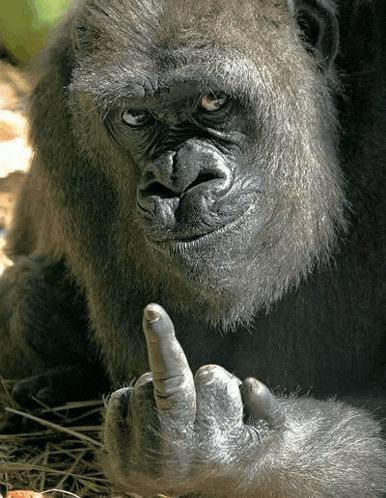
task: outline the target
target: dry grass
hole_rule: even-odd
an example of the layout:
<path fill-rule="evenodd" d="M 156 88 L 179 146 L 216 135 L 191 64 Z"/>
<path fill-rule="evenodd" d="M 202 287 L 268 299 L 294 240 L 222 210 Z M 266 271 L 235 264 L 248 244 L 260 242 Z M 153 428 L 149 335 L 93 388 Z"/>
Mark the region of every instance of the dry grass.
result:
<path fill-rule="evenodd" d="M 0 416 L 4 419 L 7 412 L 16 420 L 23 420 L 23 431 L 26 426 L 27 431 L 14 434 L 0 434 L 0 485 L 2 494 L 18 489 L 27 489 L 35 491 L 45 491 L 53 488 L 70 492 L 80 497 L 112 496 L 112 490 L 99 465 L 97 454 L 101 447 L 100 437 L 103 403 L 99 401 L 75 402 L 51 409 L 43 406 L 32 412 L 21 411 L 15 404 L 10 395 L 11 390 L 14 382 L 1 380 L 0 404 L 5 409 Z"/>

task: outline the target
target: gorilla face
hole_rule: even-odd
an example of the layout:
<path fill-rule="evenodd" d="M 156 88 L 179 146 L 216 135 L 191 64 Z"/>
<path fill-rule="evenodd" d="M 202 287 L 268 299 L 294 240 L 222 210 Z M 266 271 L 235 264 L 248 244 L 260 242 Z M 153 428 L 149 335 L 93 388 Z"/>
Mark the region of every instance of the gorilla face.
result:
<path fill-rule="evenodd" d="M 251 133 L 245 112 L 236 100 L 220 91 L 202 91 L 198 85 L 182 85 L 176 88 L 169 88 L 168 92 L 136 102 L 131 102 L 127 109 L 116 111 L 108 121 L 109 130 L 117 142 L 128 151 L 139 173 L 139 180 L 136 191 L 136 202 L 139 222 L 148 243 L 155 249 L 176 258 L 179 253 L 183 259 L 188 258 L 192 248 L 204 248 L 209 245 L 223 243 L 229 231 L 236 232 L 249 218 L 250 228 L 259 224 L 259 214 L 250 220 L 252 208 L 256 204 L 261 184 L 261 174 L 252 174 L 251 159 L 248 154 Z"/>
<path fill-rule="evenodd" d="M 99 11 L 94 15 L 90 7 L 86 20 L 77 18 L 76 57 L 68 87 L 70 107 L 83 151 L 89 155 L 96 168 L 105 170 L 119 191 L 121 222 L 127 225 L 119 231 L 131 233 L 117 253 L 126 254 L 127 268 L 138 270 L 137 278 L 163 290 L 174 307 L 188 308 L 212 322 L 232 323 L 239 319 L 249 319 L 253 311 L 276 300 L 318 261 L 328 255 L 338 227 L 343 224 L 343 198 L 335 148 L 335 116 L 326 84 L 327 77 L 294 33 L 292 17 L 287 12 L 287 31 L 281 25 L 279 38 L 274 25 L 267 29 L 264 16 L 254 27 L 255 45 L 249 48 L 248 12 L 241 14 L 244 29 L 230 47 L 226 40 L 226 32 L 211 32 L 210 26 L 199 17 L 181 21 L 181 28 L 167 25 L 169 17 L 163 12 L 161 21 L 152 17 L 152 29 L 141 37 L 132 35 L 135 8 L 122 13 L 128 32 L 122 33 L 106 25 L 113 17 L 108 15 L 101 29 Z M 190 39 L 185 23 L 196 23 L 194 39 Z M 99 52 L 99 40 L 105 36 L 103 51 Z M 139 46 L 127 42 L 132 39 L 141 41 Z"/>
<path fill-rule="evenodd" d="M 163 262 L 162 267 L 169 268 L 172 280 L 178 279 L 202 297 L 210 292 L 212 296 L 221 294 L 223 304 L 226 293 L 232 294 L 239 284 L 233 278 L 233 272 L 239 272 L 243 254 L 254 246 L 258 233 L 267 221 L 267 202 L 261 209 L 259 200 L 263 193 L 263 171 L 254 168 L 253 144 L 257 131 L 249 119 L 247 110 L 240 100 L 213 85 L 207 86 L 194 81 L 171 86 L 140 99 L 130 99 L 115 109 L 109 109 L 105 122 L 110 136 L 126 155 L 136 173 L 134 217 L 137 228 L 144 236 L 151 261 L 157 259 Z"/>

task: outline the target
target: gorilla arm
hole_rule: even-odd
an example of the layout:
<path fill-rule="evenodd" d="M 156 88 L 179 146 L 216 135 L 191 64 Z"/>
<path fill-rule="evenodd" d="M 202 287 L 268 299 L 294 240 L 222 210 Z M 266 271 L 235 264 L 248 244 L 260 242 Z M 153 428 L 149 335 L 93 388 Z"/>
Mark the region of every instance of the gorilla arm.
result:
<path fill-rule="evenodd" d="M 175 336 L 171 320 L 160 306 L 151 303 L 145 310 L 143 324 L 152 372 L 141 376 L 134 387 L 120 389 L 113 394 L 108 405 L 105 432 L 105 442 L 108 454 L 108 465 L 112 478 L 127 491 L 149 496 L 159 492 L 174 496 L 189 493 L 199 493 L 203 496 L 250 497 L 356 497 L 380 496 L 386 484 L 385 479 L 384 443 L 380 439 L 378 425 L 364 412 L 338 402 L 296 398 L 276 399 L 264 385 L 252 378 L 241 381 L 220 366 L 208 365 L 200 368 L 193 377 L 184 353 Z"/>
<path fill-rule="evenodd" d="M 72 285 L 64 264 L 42 255 L 32 255 L 28 257 L 20 256 L 15 264 L 6 269 L 0 281 L 0 334 L 1 338 L 0 359 L 0 370 L 4 378 L 18 378 L 22 379 L 14 388 L 13 395 L 16 401 L 24 406 L 36 406 L 35 398 L 44 404 L 60 404 L 72 399 L 81 399 L 87 396 L 95 396 L 109 387 L 103 367 L 96 354 L 90 345 L 84 299 L 76 287 Z"/>

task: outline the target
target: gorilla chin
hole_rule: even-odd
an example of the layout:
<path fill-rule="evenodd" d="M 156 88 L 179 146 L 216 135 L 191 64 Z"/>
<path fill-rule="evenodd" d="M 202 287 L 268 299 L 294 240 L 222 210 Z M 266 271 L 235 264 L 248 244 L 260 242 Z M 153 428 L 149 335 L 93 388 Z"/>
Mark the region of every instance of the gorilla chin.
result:
<path fill-rule="evenodd" d="M 255 257 L 253 264 L 241 256 L 259 252 L 262 259 L 269 258 L 264 253 L 268 250 L 258 236 L 259 232 L 264 242 L 264 229 L 267 222 L 264 218 L 256 215 L 256 205 L 251 205 L 241 216 L 216 230 L 202 235 L 181 240 L 169 233 L 167 240 L 154 240 L 153 233 L 146 232 L 145 236 L 149 253 L 149 259 L 153 260 L 158 277 L 162 273 L 163 289 L 178 310 L 189 310 L 197 319 L 219 327 L 223 331 L 234 328 L 237 323 L 249 323 L 256 311 L 266 304 L 264 300 L 272 290 L 264 287 L 264 273 L 260 275 L 260 268 Z M 149 266 L 142 271 L 151 275 L 153 266 Z M 297 275 L 296 268 L 292 277 L 296 281 Z M 286 281 L 278 283 L 284 289 Z M 147 276 L 148 281 L 152 281 L 155 277 Z"/>

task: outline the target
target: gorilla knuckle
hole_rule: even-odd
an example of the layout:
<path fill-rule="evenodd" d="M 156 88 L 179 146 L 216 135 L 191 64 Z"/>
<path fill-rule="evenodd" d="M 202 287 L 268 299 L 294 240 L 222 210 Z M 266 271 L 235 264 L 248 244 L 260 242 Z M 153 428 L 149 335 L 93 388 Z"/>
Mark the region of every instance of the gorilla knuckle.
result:
<path fill-rule="evenodd" d="M 136 391 L 143 390 L 147 390 L 151 388 L 153 388 L 153 376 L 152 372 L 146 372 L 139 377 L 134 386 Z"/>
<path fill-rule="evenodd" d="M 227 370 L 222 367 L 218 365 L 206 365 L 199 368 L 196 373 L 194 377 L 196 384 L 203 384 L 207 385 L 214 384 L 227 384 L 235 380 L 234 376 L 230 374 Z"/>

